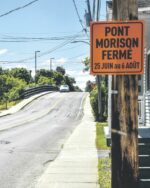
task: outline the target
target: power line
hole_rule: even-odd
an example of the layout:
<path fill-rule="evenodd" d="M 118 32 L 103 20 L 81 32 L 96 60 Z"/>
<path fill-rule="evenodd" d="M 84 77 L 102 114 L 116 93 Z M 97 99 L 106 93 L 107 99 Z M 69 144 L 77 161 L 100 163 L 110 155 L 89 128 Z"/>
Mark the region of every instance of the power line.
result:
<path fill-rule="evenodd" d="M 29 6 L 38 1 L 40 0 L 35 0 L 30 2 L 29 3 L 22 6 L 16 8 L 5 13 L 0 15 L 0 18 L 12 13 L 21 9 L 23 9 Z"/>
<path fill-rule="evenodd" d="M 72 38 L 69 40 L 63 42 L 51 49 L 47 51 L 42 53 L 39 55 L 37 56 L 40 57 L 41 57 L 51 53 L 65 46 L 75 40 L 78 36 L 78 34 L 76 35 Z M 2 61 L 4 62 L 0 61 L 3 62 L 0 64 L 7 64 L 22 63 L 28 63 L 26 62 L 32 60 L 36 57 L 33 56 L 25 59 L 14 61 Z"/>
<path fill-rule="evenodd" d="M 87 36 L 87 31 L 83 24 L 79 14 L 77 6 L 75 2 L 75 0 L 72 0 L 76 11 L 76 13 L 78 17 L 80 23 L 83 29 L 83 32 L 84 30 Z"/>
<path fill-rule="evenodd" d="M 69 40 L 75 37 L 80 39 L 83 40 L 89 40 L 85 38 L 83 34 L 82 36 L 81 34 L 79 35 L 71 35 L 67 36 L 55 37 L 21 37 L 7 36 L 0 38 L 0 42 L 32 42 L 47 41 L 56 41 L 65 40 Z"/>
<path fill-rule="evenodd" d="M 0 64 L 16 64 L 16 63 L 27 63 L 27 62 L 23 62 L 23 61 L 22 62 L 19 62 L 19 61 L 0 61 Z M 72 57 L 70 57 L 67 60 L 71 60 L 76 58 L 83 57 L 84 55 L 87 55 L 88 52 L 85 52 Z M 77 62 L 77 61 L 76 62 L 71 62 L 71 63 L 75 63 L 76 64 L 77 63 L 78 64 L 78 63 L 81 63 L 80 61 Z M 29 58 L 27 59 L 26 60 L 29 60 Z M 33 58 L 32 58 L 33 59 Z M 25 60 L 25 59 L 24 59 Z M 21 61 L 21 60 L 20 60 Z M 29 62 L 28 63 L 29 63 Z"/>

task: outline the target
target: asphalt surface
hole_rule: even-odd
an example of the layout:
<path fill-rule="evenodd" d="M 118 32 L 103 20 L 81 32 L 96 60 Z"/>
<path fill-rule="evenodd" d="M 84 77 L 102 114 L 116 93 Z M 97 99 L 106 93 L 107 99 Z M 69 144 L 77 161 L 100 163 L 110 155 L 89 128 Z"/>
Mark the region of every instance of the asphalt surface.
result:
<path fill-rule="evenodd" d="M 47 166 L 51 162 L 56 158 L 63 147 L 63 145 L 76 126 L 78 125 L 82 117 L 82 102 L 86 95 L 85 93 L 52 93 L 41 97 L 31 103 L 20 111 L 12 115 L 5 116 L 0 118 L 0 188 L 25 188 L 32 187 L 34 183 L 44 172 Z"/>

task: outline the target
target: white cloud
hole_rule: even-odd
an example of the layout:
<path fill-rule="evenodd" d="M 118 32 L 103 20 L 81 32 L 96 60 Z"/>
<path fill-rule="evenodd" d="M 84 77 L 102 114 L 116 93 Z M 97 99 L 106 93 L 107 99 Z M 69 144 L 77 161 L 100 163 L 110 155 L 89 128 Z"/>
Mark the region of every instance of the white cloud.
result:
<path fill-rule="evenodd" d="M 82 76 L 89 76 L 89 72 L 87 71 L 84 72 L 83 70 L 79 72 L 79 75 Z"/>
<path fill-rule="evenodd" d="M 41 68 L 44 66 L 49 67 L 50 63 L 50 59 L 48 60 L 42 61 L 40 66 L 39 64 L 40 69 Z"/>
<path fill-rule="evenodd" d="M 88 75 L 86 76 L 77 76 L 76 79 L 77 82 L 85 82 L 85 83 L 89 80 L 94 81 L 95 80 L 94 76 Z"/>
<path fill-rule="evenodd" d="M 3 55 L 7 53 L 8 51 L 8 49 L 0 49 L 0 55 Z"/>
<path fill-rule="evenodd" d="M 55 64 L 62 65 L 66 63 L 67 63 L 68 59 L 67 61 L 67 58 L 63 58 L 63 57 L 59 59 L 57 59 L 55 60 Z"/>
<path fill-rule="evenodd" d="M 75 76 L 79 73 L 77 71 L 71 70 L 66 70 L 66 74 L 67 74 L 71 76 Z"/>
<path fill-rule="evenodd" d="M 58 66 L 61 66 L 65 64 L 65 62 L 66 64 L 68 60 L 67 59 L 62 57 L 63 58 L 56 59 L 52 59 L 52 69 L 54 69 Z M 50 59 L 44 61 L 41 63 L 42 64 L 38 66 L 41 67 L 46 66 L 43 68 L 49 68 L 50 66 Z"/>
<path fill-rule="evenodd" d="M 18 68 L 24 68 L 28 69 L 28 66 L 25 64 L 3 64 L 3 66 L 5 69 Z"/>

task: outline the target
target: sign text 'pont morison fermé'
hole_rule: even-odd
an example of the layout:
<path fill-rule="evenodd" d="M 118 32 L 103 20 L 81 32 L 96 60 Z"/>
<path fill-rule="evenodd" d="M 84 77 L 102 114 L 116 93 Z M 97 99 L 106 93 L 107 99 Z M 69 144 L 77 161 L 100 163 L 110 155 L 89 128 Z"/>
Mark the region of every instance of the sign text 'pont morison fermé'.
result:
<path fill-rule="evenodd" d="M 122 75 L 127 74 L 143 74 L 144 54 L 144 40 L 143 42 L 144 34 L 144 25 L 143 21 L 142 21 L 136 20 L 138 21 L 133 21 L 105 22 L 93 22 L 91 25 L 91 74 L 96 74 L 94 75 L 101 74 L 118 74 Z"/>

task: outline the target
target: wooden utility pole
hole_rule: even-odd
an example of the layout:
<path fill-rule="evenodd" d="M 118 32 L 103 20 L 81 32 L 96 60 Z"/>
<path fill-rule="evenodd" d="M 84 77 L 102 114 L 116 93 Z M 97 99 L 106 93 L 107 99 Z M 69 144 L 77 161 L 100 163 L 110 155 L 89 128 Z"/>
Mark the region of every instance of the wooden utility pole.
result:
<path fill-rule="evenodd" d="M 87 4 L 89 16 L 90 16 L 90 20 L 92 20 L 91 10 L 90 5 L 90 4 L 89 0 L 87 0 Z"/>
<path fill-rule="evenodd" d="M 98 109 L 99 119 L 101 122 L 102 117 L 101 119 L 102 113 L 102 102 L 101 87 L 101 77 L 102 76 L 98 75 L 96 77 L 98 92 Z M 99 21 L 100 17 L 100 13 L 101 1 L 99 0 L 97 0 L 97 6 L 96 17 L 96 21 Z"/>
<path fill-rule="evenodd" d="M 112 89 L 116 91 L 112 95 L 112 154 L 112 188 L 138 188 L 139 183 L 138 158 L 138 75 L 130 75 L 128 76 L 119 76 L 113 77 L 113 84 Z M 137 0 L 113 0 L 113 20 L 138 20 L 138 9 Z"/>
<path fill-rule="evenodd" d="M 99 0 L 95 1 L 97 0 L 93 0 L 93 13 L 91 14 L 90 2 L 89 0 L 85 1 L 87 2 L 88 12 L 90 16 L 90 21 L 99 21 L 100 17 L 100 13 L 101 1 Z M 101 77 L 102 76 L 98 75 L 97 74 L 96 79 L 98 91 L 98 108 L 99 120 L 101 120 L 101 113 L 102 109 L 101 105 L 102 101 L 101 96 Z"/>

